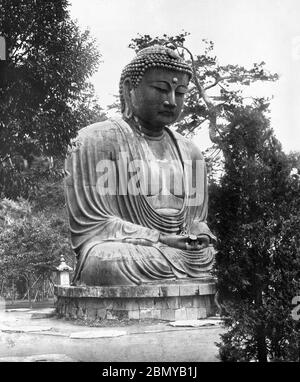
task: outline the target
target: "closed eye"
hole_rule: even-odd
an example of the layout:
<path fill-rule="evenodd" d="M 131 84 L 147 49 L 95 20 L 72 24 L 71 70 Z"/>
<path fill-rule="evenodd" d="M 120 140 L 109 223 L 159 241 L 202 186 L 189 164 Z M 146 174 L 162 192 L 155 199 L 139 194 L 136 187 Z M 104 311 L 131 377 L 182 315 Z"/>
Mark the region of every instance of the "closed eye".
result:
<path fill-rule="evenodd" d="M 159 91 L 163 93 L 167 93 L 169 90 L 167 88 L 159 86 L 154 86 L 152 87 Z"/>
<path fill-rule="evenodd" d="M 176 88 L 176 94 L 180 94 L 183 95 L 187 92 L 187 88 L 182 86 L 178 86 L 180 87 Z"/>

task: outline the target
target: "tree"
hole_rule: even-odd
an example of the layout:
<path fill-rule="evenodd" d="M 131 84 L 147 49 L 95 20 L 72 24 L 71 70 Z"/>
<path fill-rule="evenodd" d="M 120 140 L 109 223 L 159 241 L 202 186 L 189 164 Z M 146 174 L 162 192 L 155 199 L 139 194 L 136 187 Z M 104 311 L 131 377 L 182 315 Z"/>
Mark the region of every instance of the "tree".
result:
<path fill-rule="evenodd" d="M 5 80 L 0 89 L 1 104 L 0 115 L 0 175 L 1 179 L 0 194 L 15 197 L 21 194 L 28 197 L 26 190 L 36 184 L 36 178 L 41 174 L 31 174 L 23 171 L 36 157 L 63 156 L 70 141 L 76 134 L 79 128 L 89 123 L 103 118 L 103 114 L 95 99 L 93 89 L 87 80 L 95 71 L 99 63 L 100 55 L 88 30 L 81 32 L 77 24 L 70 18 L 67 1 L 43 0 L 2 0 L 0 15 L 0 34 L 6 38 L 7 50 L 7 58 L 2 66 Z"/>
<path fill-rule="evenodd" d="M 30 293 L 28 290 L 32 288 L 33 284 L 39 280 L 44 280 L 51 279 L 52 274 L 59 262 L 62 255 L 66 258 L 67 262 L 74 267 L 74 257 L 69 242 L 69 229 L 65 217 L 34 210 L 36 207 L 26 200 L 22 199 L 15 201 L 4 199 L 0 201 L 0 240 L 1 244 L 0 251 L 0 291 L 1 295 L 10 288 L 11 284 L 19 286 L 19 290 L 28 291 L 30 298 Z"/>
<path fill-rule="evenodd" d="M 223 147 L 225 159 L 224 172 L 219 183 L 212 184 L 210 191 L 210 223 L 216 233 L 219 240 L 216 266 L 217 286 L 228 332 L 222 336 L 222 343 L 219 344 L 221 359 L 225 361 L 276 360 L 299 360 L 300 341 L 298 323 L 291 318 L 293 296 L 299 295 L 300 255 L 299 211 L 300 205 L 300 177 L 296 167 L 298 162 L 299 155 L 286 156 L 283 152 L 280 144 L 274 136 L 263 107 L 257 108 L 236 108 L 232 121 L 232 127 L 223 137 Z"/>

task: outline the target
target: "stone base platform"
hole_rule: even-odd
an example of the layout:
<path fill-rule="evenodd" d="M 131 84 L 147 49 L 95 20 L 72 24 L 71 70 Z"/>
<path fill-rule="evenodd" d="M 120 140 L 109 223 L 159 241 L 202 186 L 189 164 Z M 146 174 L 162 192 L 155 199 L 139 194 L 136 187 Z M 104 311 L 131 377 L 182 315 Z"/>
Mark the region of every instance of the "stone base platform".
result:
<path fill-rule="evenodd" d="M 104 319 L 154 319 L 170 321 L 183 320 L 195 320 L 215 315 L 216 309 L 214 302 L 215 288 L 215 279 L 211 277 L 207 277 L 202 279 L 190 279 L 142 284 L 138 286 L 117 286 L 107 287 L 99 286 L 95 287 L 79 286 L 55 286 L 56 304 L 56 311 L 58 316 L 73 319 L 80 319 L 90 321 L 100 321 Z"/>

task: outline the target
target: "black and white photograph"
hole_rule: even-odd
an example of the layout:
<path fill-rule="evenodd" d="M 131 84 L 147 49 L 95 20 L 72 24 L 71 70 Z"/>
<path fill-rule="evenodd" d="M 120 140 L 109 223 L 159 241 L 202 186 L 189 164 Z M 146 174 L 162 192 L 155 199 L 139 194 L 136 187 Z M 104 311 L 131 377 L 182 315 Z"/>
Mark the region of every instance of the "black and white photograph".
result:
<path fill-rule="evenodd" d="M 148 377 L 176 377 L 201 380 L 204 363 L 217 366 L 240 363 L 300 363 L 300 133 L 300 0 L 0 0 L 0 361 L 3 366 L 15 363 L 71 365 L 74 374 L 78 364 L 92 366 L 90 377 L 133 379 Z"/>

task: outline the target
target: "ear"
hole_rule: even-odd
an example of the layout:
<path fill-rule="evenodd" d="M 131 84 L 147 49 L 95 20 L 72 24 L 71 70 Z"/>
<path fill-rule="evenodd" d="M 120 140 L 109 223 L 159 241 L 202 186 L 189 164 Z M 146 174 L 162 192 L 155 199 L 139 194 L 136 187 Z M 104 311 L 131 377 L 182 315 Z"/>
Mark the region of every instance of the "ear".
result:
<path fill-rule="evenodd" d="M 125 104 L 125 110 L 124 108 L 123 116 L 127 119 L 128 119 L 132 118 L 133 114 L 132 99 L 132 94 L 133 88 L 132 83 L 130 78 L 126 78 L 123 83 L 123 92 Z"/>

